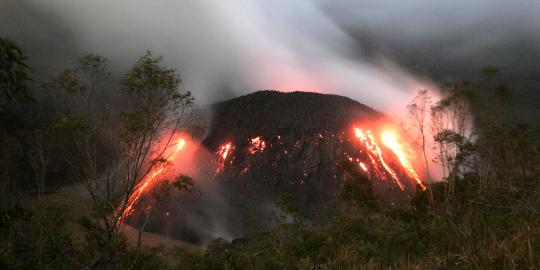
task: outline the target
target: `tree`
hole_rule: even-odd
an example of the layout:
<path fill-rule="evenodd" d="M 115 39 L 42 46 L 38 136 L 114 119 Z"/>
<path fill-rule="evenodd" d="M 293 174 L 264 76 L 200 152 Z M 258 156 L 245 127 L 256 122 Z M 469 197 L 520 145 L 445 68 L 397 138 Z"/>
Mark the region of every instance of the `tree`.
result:
<path fill-rule="evenodd" d="M 178 89 L 181 82 L 175 70 L 160 66 L 161 58 L 155 58 L 148 52 L 134 66 L 121 83 L 123 89 L 132 100 L 128 110 L 120 114 L 120 123 L 123 127 L 120 133 L 120 140 L 125 158 L 126 192 L 123 192 L 123 207 L 127 206 L 127 201 L 135 185 L 148 174 L 159 161 L 163 160 L 165 151 L 174 144 L 173 138 L 180 131 L 188 132 L 187 126 L 193 115 L 193 98 L 190 92 L 182 93 Z"/>
<path fill-rule="evenodd" d="M 471 157 L 471 151 L 473 147 L 473 118 L 470 104 L 474 97 L 470 82 L 448 82 L 443 89 L 443 98 L 434 105 L 431 109 L 431 125 L 434 136 L 434 140 L 439 153 L 437 159 L 442 166 L 445 177 L 446 199 L 448 204 L 454 191 L 456 179 L 465 172 L 468 165 L 466 161 Z"/>
<path fill-rule="evenodd" d="M 11 40 L 3 38 L 0 38 L 0 113 L 4 113 L 8 105 L 15 101 L 32 100 L 27 87 L 27 82 L 30 81 L 30 69 L 26 63 L 27 58 L 19 47 Z"/>
<path fill-rule="evenodd" d="M 0 207 L 8 209 L 13 207 L 17 204 L 16 199 L 18 192 L 17 188 L 20 184 L 20 179 L 16 179 L 24 174 L 28 165 L 25 161 L 26 147 L 22 132 L 21 116 L 19 114 L 19 108 L 21 103 L 32 100 L 27 85 L 30 81 L 30 69 L 26 63 L 27 58 L 21 49 L 11 40 L 0 37 L 0 147 L 3 151 L 0 151 Z"/>
<path fill-rule="evenodd" d="M 413 100 L 407 105 L 407 107 L 409 114 L 409 126 L 408 130 L 412 133 L 414 138 L 418 138 L 415 143 L 417 147 L 421 150 L 423 156 L 426 173 L 427 180 L 431 185 L 431 178 L 429 170 L 429 164 L 427 156 L 427 140 L 426 136 L 428 132 L 428 128 L 430 113 L 432 102 L 431 97 L 427 90 L 419 90 Z M 430 198 L 433 202 L 433 194 L 430 188 Z"/>
<path fill-rule="evenodd" d="M 121 251 L 126 248 L 121 231 L 123 224 L 123 218 L 129 209 L 129 200 L 137 184 L 142 180 L 156 167 L 166 161 L 164 154 L 177 143 L 174 139 L 181 132 L 190 132 L 193 127 L 194 101 L 190 92 L 184 92 L 179 89 L 181 81 L 176 71 L 161 65 L 162 59 L 148 52 L 136 62 L 120 83 L 120 95 L 123 102 L 119 104 L 113 104 L 103 99 L 106 94 L 98 83 L 108 74 L 106 70 L 108 62 L 105 58 L 95 55 L 87 55 L 80 58 L 80 65 L 78 69 L 64 71 L 56 77 L 44 83 L 47 88 L 59 90 L 64 108 L 58 115 L 56 126 L 64 130 L 67 151 L 66 160 L 80 182 L 84 183 L 92 199 L 94 215 L 82 223 L 89 231 L 88 243 L 95 247 L 92 265 L 118 265 L 122 259 Z M 128 259 L 129 266 L 137 263 L 137 256 L 140 245 L 140 241 L 132 252 L 133 256 Z M 120 112 L 112 111 L 109 107 L 121 107 Z"/>

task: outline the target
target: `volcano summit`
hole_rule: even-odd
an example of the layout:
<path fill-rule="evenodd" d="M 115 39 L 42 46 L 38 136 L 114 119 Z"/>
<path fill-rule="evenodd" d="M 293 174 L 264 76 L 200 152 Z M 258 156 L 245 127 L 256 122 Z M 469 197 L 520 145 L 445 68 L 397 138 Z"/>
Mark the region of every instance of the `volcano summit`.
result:
<path fill-rule="evenodd" d="M 394 124 L 386 116 L 362 104 L 342 96 L 302 92 L 285 93 L 274 91 L 262 91 L 212 105 L 214 117 L 207 136 L 203 143 L 209 150 L 218 154 L 218 167 L 215 180 L 227 182 L 239 203 L 256 200 L 275 200 L 280 194 L 287 193 L 293 194 L 300 204 L 317 208 L 337 192 L 343 179 L 339 179 L 336 169 L 339 162 L 347 159 L 356 163 L 372 180 L 375 189 L 380 192 L 398 189 L 403 190 L 407 189 L 414 190 L 417 184 L 422 184 L 411 165 L 409 170 L 405 167 L 396 150 L 383 134 L 389 133 L 385 129 Z"/>

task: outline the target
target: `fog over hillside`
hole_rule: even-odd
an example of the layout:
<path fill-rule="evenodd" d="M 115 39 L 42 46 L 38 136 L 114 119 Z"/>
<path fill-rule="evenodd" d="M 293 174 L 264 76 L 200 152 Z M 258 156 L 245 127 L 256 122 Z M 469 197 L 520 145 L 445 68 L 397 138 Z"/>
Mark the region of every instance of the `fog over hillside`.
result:
<path fill-rule="evenodd" d="M 29 54 L 39 74 L 44 66 L 49 71 L 60 70 L 82 53 L 92 52 L 108 56 L 115 65 L 114 70 L 123 70 L 147 49 L 166 57 L 166 61 L 179 69 L 186 87 L 194 92 L 200 103 L 210 103 L 261 89 L 318 91 L 348 96 L 381 110 L 404 105 L 412 92 L 420 88 L 431 88 L 447 79 L 473 77 L 486 64 L 500 67 L 512 85 L 520 90 L 516 95 L 523 105 L 535 110 L 539 98 L 535 93 L 538 88 L 540 48 L 539 17 L 540 3 L 532 0 L 506 1 L 448 1 L 440 3 L 419 0 L 396 3 L 382 3 L 378 1 L 328 1 L 324 0 L 278 1 L 104 1 L 73 1 L 59 0 L 45 1 L 20 0 L 0 3 L 0 33 L 16 40 Z"/>

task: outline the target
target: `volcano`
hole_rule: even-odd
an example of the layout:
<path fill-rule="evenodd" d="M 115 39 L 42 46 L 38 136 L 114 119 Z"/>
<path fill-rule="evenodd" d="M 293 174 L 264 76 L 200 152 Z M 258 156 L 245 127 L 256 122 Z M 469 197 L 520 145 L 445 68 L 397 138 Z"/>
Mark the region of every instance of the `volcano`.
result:
<path fill-rule="evenodd" d="M 395 138 L 396 124 L 387 116 L 363 104 L 342 96 L 304 92 L 259 91 L 254 93 L 214 104 L 209 107 L 212 117 L 206 137 L 201 143 L 205 152 L 211 154 L 195 153 L 193 158 L 198 160 L 199 174 L 194 176 L 198 184 L 207 179 L 201 194 L 187 196 L 176 208 L 173 221 L 168 216 L 168 234 L 195 243 L 203 243 L 223 234 L 238 237 L 249 230 L 265 228 L 272 224 L 271 217 L 278 201 L 286 194 L 292 197 L 306 217 L 311 219 L 321 213 L 330 202 L 334 202 L 347 176 L 338 173 L 338 164 L 345 160 L 351 161 L 371 180 L 373 189 L 384 198 L 393 203 L 400 203 L 419 186 L 424 187 L 414 167 L 414 163 L 408 159 L 409 149 L 406 143 Z M 163 231 L 163 221 L 148 225 L 149 230 Z"/>
<path fill-rule="evenodd" d="M 217 181 L 226 182 L 231 187 L 238 204 L 248 201 L 266 200 L 275 201 L 276 197 L 285 193 L 292 194 L 304 208 L 318 208 L 336 194 L 343 179 L 339 179 L 336 164 L 346 159 L 356 162 L 372 178 L 374 188 L 380 193 L 396 190 L 414 190 L 418 183 L 404 171 L 398 159 L 389 151 L 378 150 L 371 156 L 369 146 L 359 138 L 359 131 L 367 137 L 371 137 L 371 133 L 380 133 L 386 127 L 393 124 L 391 119 L 367 106 L 346 97 L 334 95 L 303 92 L 260 91 L 255 93 L 213 105 L 212 109 L 214 117 L 207 136 L 203 143 L 210 150 L 219 154 L 222 164 L 218 164 Z M 371 138 L 368 144 L 374 143 L 375 138 Z M 223 147 L 228 151 L 224 157 Z"/>

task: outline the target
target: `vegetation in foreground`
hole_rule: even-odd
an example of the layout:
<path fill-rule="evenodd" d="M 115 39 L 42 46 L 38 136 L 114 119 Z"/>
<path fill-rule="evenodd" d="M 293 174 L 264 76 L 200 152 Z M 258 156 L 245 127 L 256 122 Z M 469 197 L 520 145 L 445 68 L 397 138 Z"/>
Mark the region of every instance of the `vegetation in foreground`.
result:
<path fill-rule="evenodd" d="M 497 69 L 485 68 L 484 79 L 477 82 L 453 82 L 446 85 L 443 100 L 433 104 L 427 92 L 421 91 L 409 106 L 410 118 L 407 127 L 425 158 L 427 134 L 435 134 L 436 160 L 445 173 L 442 182 L 432 181 L 427 190 L 412 194 L 409 206 L 392 207 L 374 193 L 369 180 L 354 166 L 346 161 L 339 165 L 340 172 L 347 175 L 331 222 L 316 225 L 305 220 L 290 197 L 281 202 L 282 213 L 295 217 L 291 223 L 283 214 L 275 217 L 281 222 L 273 230 L 255 233 L 229 243 L 217 240 L 203 250 L 167 247 L 151 248 L 138 241 L 128 241 L 122 233 L 120 218 L 125 207 L 117 209 L 133 191 L 134 185 L 161 160 L 150 153 L 161 135 L 176 130 L 197 134 L 200 129 L 193 120 L 193 100 L 189 92 L 178 91 L 180 81 L 175 71 L 161 65 L 160 59 L 148 54 L 142 57 L 118 84 L 108 77 L 106 59 L 95 55 L 82 56 L 79 68 L 65 71 L 45 83 L 32 83 L 30 69 L 21 50 L 12 41 L 0 39 L 0 224 L 0 269 L 377 269 L 384 268 L 407 269 L 531 269 L 540 267 L 540 212 L 538 149 L 529 136 L 530 130 L 525 124 L 515 122 L 505 84 L 498 79 Z M 50 200 L 49 196 L 68 183 L 81 183 L 88 196 L 88 205 L 80 206 L 68 200 Z M 190 180 L 184 177 L 171 182 L 174 192 L 190 191 Z M 168 116 L 171 111 L 180 117 L 172 119 Z M 77 212 L 85 213 L 83 218 Z"/>

